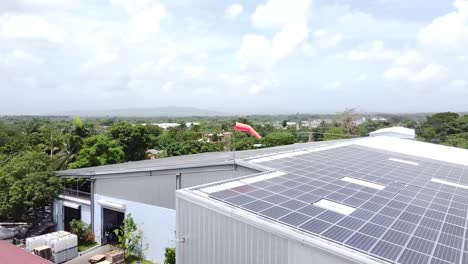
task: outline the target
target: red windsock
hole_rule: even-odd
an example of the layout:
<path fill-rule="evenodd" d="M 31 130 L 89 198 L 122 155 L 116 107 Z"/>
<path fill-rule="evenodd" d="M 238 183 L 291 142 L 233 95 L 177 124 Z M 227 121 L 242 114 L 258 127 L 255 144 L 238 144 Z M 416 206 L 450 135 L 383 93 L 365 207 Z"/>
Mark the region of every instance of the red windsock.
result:
<path fill-rule="evenodd" d="M 250 134 L 255 137 L 255 138 L 259 140 L 261 137 L 258 133 L 257 131 L 256 131 L 249 125 L 237 122 L 235 123 L 234 129 L 237 131 L 246 132 Z"/>

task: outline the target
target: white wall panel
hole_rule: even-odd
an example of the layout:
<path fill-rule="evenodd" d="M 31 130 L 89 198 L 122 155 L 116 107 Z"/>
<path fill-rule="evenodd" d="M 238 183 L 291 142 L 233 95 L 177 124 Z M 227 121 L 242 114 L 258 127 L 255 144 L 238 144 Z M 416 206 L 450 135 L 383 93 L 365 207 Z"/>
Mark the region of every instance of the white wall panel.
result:
<path fill-rule="evenodd" d="M 95 194 L 95 207 L 94 230 L 96 238 L 96 241 L 100 242 L 102 233 L 102 207 L 96 202 L 102 200 L 125 205 L 125 214 L 131 213 L 133 218 L 137 224 L 139 229 L 143 234 L 143 244 L 148 246 L 144 252 L 145 258 L 163 264 L 165 247 L 175 247 L 175 210 L 124 200 Z"/>

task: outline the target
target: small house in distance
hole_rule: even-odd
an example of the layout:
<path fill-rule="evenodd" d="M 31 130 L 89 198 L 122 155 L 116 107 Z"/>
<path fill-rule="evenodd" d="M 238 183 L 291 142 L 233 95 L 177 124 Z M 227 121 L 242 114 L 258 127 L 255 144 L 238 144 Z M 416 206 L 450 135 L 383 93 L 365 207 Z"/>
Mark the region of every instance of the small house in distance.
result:
<path fill-rule="evenodd" d="M 379 129 L 368 134 L 372 137 L 379 136 L 386 136 L 404 139 L 415 139 L 416 137 L 415 129 L 407 128 L 399 126 L 394 126 L 396 127 L 391 127 L 387 128 Z"/>

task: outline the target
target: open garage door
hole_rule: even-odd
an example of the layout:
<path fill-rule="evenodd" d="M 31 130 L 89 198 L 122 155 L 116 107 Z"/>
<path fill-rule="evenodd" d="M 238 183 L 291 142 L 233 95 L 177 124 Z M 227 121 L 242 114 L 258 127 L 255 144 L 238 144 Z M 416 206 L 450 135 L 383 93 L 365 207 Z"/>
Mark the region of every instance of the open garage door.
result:
<path fill-rule="evenodd" d="M 103 213 L 102 222 L 102 233 L 103 231 L 102 238 L 102 245 L 110 244 L 114 244 L 118 242 L 114 230 L 118 229 L 123 225 L 123 221 L 125 217 L 125 216 L 124 212 L 114 210 L 106 208 L 102 208 L 102 215 Z"/>
<path fill-rule="evenodd" d="M 64 230 L 66 231 L 70 231 L 70 222 L 75 219 L 78 220 L 82 219 L 81 218 L 81 209 L 80 205 L 73 203 L 68 202 L 64 202 L 63 206 L 64 218 Z"/>

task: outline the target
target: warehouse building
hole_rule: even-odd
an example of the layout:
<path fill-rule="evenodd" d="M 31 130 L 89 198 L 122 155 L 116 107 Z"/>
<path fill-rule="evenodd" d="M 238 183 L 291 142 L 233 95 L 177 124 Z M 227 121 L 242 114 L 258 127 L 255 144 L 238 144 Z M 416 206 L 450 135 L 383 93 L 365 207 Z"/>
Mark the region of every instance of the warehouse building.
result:
<path fill-rule="evenodd" d="M 467 215 L 468 211 L 468 151 L 449 147 L 389 137 L 371 137 L 335 143 L 316 145 L 284 152 L 244 158 L 240 163 L 252 166 L 262 171 L 248 176 L 177 191 L 177 264 L 256 264 L 260 263 L 281 264 L 384 263 L 402 263 L 406 264 L 433 263 L 443 264 L 454 263 L 468 263 Z"/>
<path fill-rule="evenodd" d="M 372 137 L 379 136 L 385 136 L 398 138 L 405 139 L 415 139 L 416 137 L 415 129 L 408 128 L 398 126 L 392 127 L 379 129 L 368 134 Z"/>
<path fill-rule="evenodd" d="M 103 245 L 117 241 L 113 231 L 121 225 L 126 214 L 131 214 L 143 234 L 143 243 L 146 248 L 144 252 L 145 258 L 161 263 L 163 262 L 165 248 L 175 246 L 176 237 L 175 233 L 176 229 L 175 194 L 176 190 L 224 180 L 231 179 L 258 173 L 260 169 L 248 163 L 235 163 L 233 152 L 217 152 L 151 160 L 55 172 L 58 176 L 69 178 L 83 178 L 90 182 L 91 193 L 85 193 L 72 190 L 64 190 L 54 204 L 54 219 L 57 224 L 57 230 L 66 230 L 71 219 L 80 219 L 91 225 L 98 243 Z M 263 154 L 280 152 L 317 144 L 307 143 L 257 150 L 236 152 L 236 158 L 240 159 Z"/>

